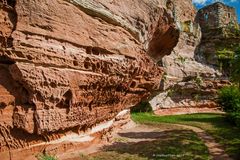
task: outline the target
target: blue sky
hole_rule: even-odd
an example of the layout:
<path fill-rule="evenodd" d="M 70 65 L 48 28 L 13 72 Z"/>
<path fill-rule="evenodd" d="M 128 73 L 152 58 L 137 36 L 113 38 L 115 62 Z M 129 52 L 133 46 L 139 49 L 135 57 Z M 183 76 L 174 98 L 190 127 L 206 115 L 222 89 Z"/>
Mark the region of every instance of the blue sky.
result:
<path fill-rule="evenodd" d="M 204 7 L 206 5 L 213 3 L 217 1 L 219 1 L 223 2 L 228 5 L 236 8 L 237 13 L 238 17 L 238 21 L 240 24 L 240 0 L 193 0 L 193 2 L 198 9 Z"/>

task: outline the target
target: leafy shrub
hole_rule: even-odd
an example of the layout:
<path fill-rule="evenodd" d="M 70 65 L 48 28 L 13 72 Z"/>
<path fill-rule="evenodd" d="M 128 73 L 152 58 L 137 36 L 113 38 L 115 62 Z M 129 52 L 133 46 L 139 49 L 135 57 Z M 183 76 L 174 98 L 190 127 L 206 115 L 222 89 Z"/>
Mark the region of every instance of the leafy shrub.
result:
<path fill-rule="evenodd" d="M 240 126 L 240 112 L 229 112 L 231 113 L 227 113 L 227 117 L 228 121 L 229 121 L 234 124 L 238 126 L 239 128 Z"/>
<path fill-rule="evenodd" d="M 223 59 L 230 59 L 230 60 L 234 58 L 234 51 L 229 50 L 225 48 L 222 50 L 218 50 L 217 53 L 218 59 L 222 60 Z"/>
<path fill-rule="evenodd" d="M 199 86 L 201 86 L 201 85 L 203 82 L 203 78 L 201 76 L 197 75 L 198 76 L 194 78 L 195 83 Z"/>
<path fill-rule="evenodd" d="M 232 61 L 232 71 L 231 78 L 233 81 L 233 82 L 237 83 L 240 88 L 240 47 L 238 47 L 235 51 L 235 56 L 233 60 Z"/>
<path fill-rule="evenodd" d="M 234 59 L 234 55 L 235 55 L 234 51 L 224 48 L 223 50 L 218 50 L 217 53 L 219 65 L 220 68 L 219 68 L 221 72 L 225 71 L 225 72 L 227 71 L 228 73 L 231 65 L 231 61 Z"/>
<path fill-rule="evenodd" d="M 227 116 L 229 120 L 239 126 L 240 126 L 240 89 L 236 86 L 232 85 L 234 86 L 230 86 L 222 88 L 219 92 L 219 94 L 218 101 L 221 106 L 226 113 L 227 111 Z"/>
<path fill-rule="evenodd" d="M 240 112 L 240 89 L 239 91 L 238 87 L 234 86 L 229 86 L 222 88 L 219 92 L 219 103 L 223 108 L 224 111 L 229 112 Z"/>
<path fill-rule="evenodd" d="M 149 102 L 143 101 L 141 102 L 135 106 L 131 108 L 131 112 L 133 113 L 144 112 L 153 112 L 153 110 Z"/>
<path fill-rule="evenodd" d="M 54 156 L 46 154 L 41 154 L 37 156 L 37 159 L 40 160 L 59 160 Z"/>

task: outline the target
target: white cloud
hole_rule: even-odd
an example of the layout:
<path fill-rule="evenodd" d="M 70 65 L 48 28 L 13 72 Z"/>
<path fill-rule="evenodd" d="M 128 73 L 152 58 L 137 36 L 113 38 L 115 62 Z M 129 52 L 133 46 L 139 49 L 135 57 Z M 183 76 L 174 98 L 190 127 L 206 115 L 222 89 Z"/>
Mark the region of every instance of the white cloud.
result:
<path fill-rule="evenodd" d="M 208 1 L 206 0 L 193 0 L 193 3 L 198 4 L 204 4 Z"/>
<path fill-rule="evenodd" d="M 203 5 L 207 3 L 205 2 L 211 2 L 209 3 L 218 2 L 226 2 L 224 3 L 232 2 L 236 2 L 239 0 L 193 0 L 193 3 Z"/>

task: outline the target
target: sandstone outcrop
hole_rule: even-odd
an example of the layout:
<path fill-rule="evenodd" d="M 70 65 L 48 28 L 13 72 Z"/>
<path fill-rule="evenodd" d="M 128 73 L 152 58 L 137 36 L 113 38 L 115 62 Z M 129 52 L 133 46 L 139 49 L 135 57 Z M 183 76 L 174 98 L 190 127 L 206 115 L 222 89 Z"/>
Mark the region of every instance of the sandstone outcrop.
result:
<path fill-rule="evenodd" d="M 180 82 L 175 83 L 177 84 L 171 86 L 163 92 L 154 97 L 150 102 L 154 110 L 158 112 L 158 114 L 167 109 L 171 109 L 170 110 L 177 107 L 180 112 L 182 108 L 182 113 L 187 113 L 185 109 L 193 109 L 189 113 L 193 112 L 194 114 L 194 110 L 201 112 L 201 109 L 209 109 L 208 112 L 214 111 L 218 108 L 218 104 L 216 102 L 217 94 L 218 90 L 227 85 L 228 85 L 232 84 L 227 80 L 222 80 L 219 78 L 206 78 L 206 77 L 201 79 L 198 77 L 188 77 L 189 79 L 184 80 Z"/>
<path fill-rule="evenodd" d="M 174 7 L 173 8 L 174 20 L 178 27 L 180 31 L 180 36 L 179 41 L 177 45 L 169 56 L 166 56 L 158 63 L 163 66 L 165 74 L 162 80 L 161 85 L 163 91 L 159 93 L 155 96 L 151 98 L 149 102 L 154 110 L 164 109 L 171 108 L 199 108 L 208 107 L 213 108 L 218 106 L 215 102 L 217 89 L 230 83 L 221 78 L 221 73 L 214 67 L 208 64 L 203 60 L 202 55 L 198 54 L 198 50 L 202 44 L 202 37 L 205 33 L 201 29 L 196 17 L 198 12 L 192 4 L 192 1 L 185 1 L 184 0 L 184 5 L 179 5 L 183 2 L 175 0 L 176 1 L 172 1 Z M 208 40 L 212 40 L 209 37 Z"/>
<path fill-rule="evenodd" d="M 174 17 L 164 6 L 163 1 L 134 0 L 130 1 L 100 0 L 40 0 L 36 1 L 22 0 L 0 1 L 0 123 L 0 152 L 8 155 L 8 150 L 30 147 L 35 144 L 53 140 L 59 138 L 70 130 L 78 132 L 84 130 L 102 122 L 113 119 L 119 112 L 136 104 L 148 96 L 154 91 L 158 90 L 163 72 L 161 68 L 154 62 L 169 54 L 178 42 L 179 32 L 174 22 Z"/>

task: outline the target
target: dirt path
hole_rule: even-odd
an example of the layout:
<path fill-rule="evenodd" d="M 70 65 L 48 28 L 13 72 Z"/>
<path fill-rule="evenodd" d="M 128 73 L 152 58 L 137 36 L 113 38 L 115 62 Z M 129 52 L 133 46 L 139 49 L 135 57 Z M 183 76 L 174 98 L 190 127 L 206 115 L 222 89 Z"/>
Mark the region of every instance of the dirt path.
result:
<path fill-rule="evenodd" d="M 207 147 L 209 151 L 209 153 L 213 160 L 231 160 L 231 159 L 225 152 L 222 148 L 222 146 L 217 143 L 214 139 L 214 138 L 209 135 L 203 130 L 199 128 L 191 126 L 185 125 L 175 124 L 171 124 L 159 123 L 161 124 L 153 125 L 136 125 L 131 127 L 127 129 L 125 129 L 113 135 L 113 140 L 112 142 L 107 144 L 105 143 L 100 144 L 91 146 L 91 147 L 81 151 L 76 151 L 70 154 L 64 155 L 61 156 L 60 160 L 79 160 L 79 153 L 90 154 L 98 153 L 103 151 L 103 148 L 120 149 L 129 147 L 129 144 L 133 144 L 148 145 L 158 139 L 165 140 L 169 139 L 174 137 L 174 134 L 179 132 L 179 135 L 174 138 L 180 139 L 182 138 L 178 136 L 180 135 L 184 135 L 187 131 L 195 132 L 197 135 L 204 143 Z M 188 136 L 192 133 L 187 133 L 186 136 Z M 138 151 L 137 149 L 136 153 L 136 155 Z"/>
<path fill-rule="evenodd" d="M 189 129 L 195 132 L 199 137 L 205 144 L 208 148 L 210 154 L 213 158 L 213 160 L 232 160 L 225 152 L 223 148 L 220 144 L 216 142 L 214 138 L 208 134 L 203 130 L 197 127 L 190 126 L 186 125 L 176 124 L 171 124 L 174 125 L 181 127 L 185 129 Z"/>
<path fill-rule="evenodd" d="M 179 124 L 166 124 L 164 125 L 162 122 L 162 127 L 161 124 L 157 127 L 152 127 L 144 125 L 139 125 L 134 128 L 130 129 L 131 130 L 126 130 L 120 133 L 121 136 L 123 133 L 136 132 L 136 133 L 144 131 L 145 132 L 151 132 L 155 130 L 156 130 L 156 128 L 160 129 L 163 131 L 174 129 L 179 129 L 179 130 L 183 129 L 186 130 L 190 130 L 196 133 L 198 136 L 204 143 L 207 147 L 209 151 L 209 153 L 212 157 L 213 160 L 232 160 L 225 152 L 223 148 L 220 144 L 215 141 L 215 139 L 203 130 L 197 127 L 185 125 Z M 141 139 L 137 141 L 145 140 L 144 139 L 144 138 Z M 167 125 L 167 127 L 165 126 L 165 125 Z"/>

